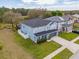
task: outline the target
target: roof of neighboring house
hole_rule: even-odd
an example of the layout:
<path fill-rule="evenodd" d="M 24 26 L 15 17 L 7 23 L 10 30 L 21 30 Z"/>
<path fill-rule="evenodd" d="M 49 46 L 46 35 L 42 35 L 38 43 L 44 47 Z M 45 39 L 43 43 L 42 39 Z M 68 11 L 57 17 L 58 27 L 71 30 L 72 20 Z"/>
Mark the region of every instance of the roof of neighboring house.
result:
<path fill-rule="evenodd" d="M 36 19 L 31 19 L 23 22 L 23 24 L 27 25 L 31 27 L 37 27 L 44 26 L 50 23 L 52 21 L 48 20 L 44 20 L 39 18 L 34 18 Z"/>
<path fill-rule="evenodd" d="M 71 24 L 62 24 L 63 27 L 67 27 L 71 26 Z"/>
<path fill-rule="evenodd" d="M 71 15 L 78 18 L 79 18 L 79 14 L 73 14 L 75 15 Z"/>
<path fill-rule="evenodd" d="M 65 20 L 72 20 L 72 16 L 68 15 L 66 15 L 61 17 Z"/>
<path fill-rule="evenodd" d="M 59 16 L 54 16 L 52 17 L 47 18 L 44 20 L 51 20 L 57 22 L 61 22 L 65 20 L 61 17 Z"/>
<path fill-rule="evenodd" d="M 36 36 L 40 36 L 46 34 L 56 31 L 58 30 L 56 29 L 52 30 L 44 31 L 37 33 L 35 33 Z"/>

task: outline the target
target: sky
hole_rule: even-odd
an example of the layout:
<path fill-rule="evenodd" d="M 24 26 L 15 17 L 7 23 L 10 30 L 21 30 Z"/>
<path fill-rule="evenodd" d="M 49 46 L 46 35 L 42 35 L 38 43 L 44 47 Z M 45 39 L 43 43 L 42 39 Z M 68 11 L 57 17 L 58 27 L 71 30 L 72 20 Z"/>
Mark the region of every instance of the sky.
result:
<path fill-rule="evenodd" d="M 10 8 L 27 8 L 25 9 L 31 8 L 29 9 L 36 8 L 45 8 L 49 10 L 79 10 L 79 0 L 0 0 L 0 7 L 4 6 Z"/>

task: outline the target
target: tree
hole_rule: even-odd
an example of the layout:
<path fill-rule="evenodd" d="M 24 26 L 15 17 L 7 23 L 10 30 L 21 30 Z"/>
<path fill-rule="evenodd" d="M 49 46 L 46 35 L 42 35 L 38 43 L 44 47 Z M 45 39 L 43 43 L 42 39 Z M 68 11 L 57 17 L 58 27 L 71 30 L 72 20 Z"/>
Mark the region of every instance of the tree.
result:
<path fill-rule="evenodd" d="M 4 21 L 2 19 L 3 14 L 10 9 L 3 7 L 1 7 L 0 10 L 0 22 Z"/>
<path fill-rule="evenodd" d="M 45 9 L 31 9 L 30 11 L 29 9 L 27 16 L 29 16 L 31 18 L 39 17 L 43 17 L 43 16 L 46 11 Z"/>
<path fill-rule="evenodd" d="M 63 12 L 59 11 L 52 11 L 51 14 L 52 12 L 52 16 L 63 16 Z"/>
<path fill-rule="evenodd" d="M 19 13 L 15 13 L 11 11 L 7 11 L 9 12 L 5 12 L 3 16 L 4 21 L 5 23 L 9 23 L 12 24 L 12 28 L 16 28 L 14 26 L 16 25 L 17 27 L 17 25 L 22 19 L 22 15 Z"/>
<path fill-rule="evenodd" d="M 52 16 L 56 16 L 57 15 L 56 11 L 53 11 L 51 12 Z"/>
<path fill-rule="evenodd" d="M 47 11 L 43 14 L 43 18 L 47 18 L 52 16 L 51 12 Z"/>
<path fill-rule="evenodd" d="M 60 11 L 56 11 L 58 17 L 59 16 L 63 16 L 63 12 Z"/>

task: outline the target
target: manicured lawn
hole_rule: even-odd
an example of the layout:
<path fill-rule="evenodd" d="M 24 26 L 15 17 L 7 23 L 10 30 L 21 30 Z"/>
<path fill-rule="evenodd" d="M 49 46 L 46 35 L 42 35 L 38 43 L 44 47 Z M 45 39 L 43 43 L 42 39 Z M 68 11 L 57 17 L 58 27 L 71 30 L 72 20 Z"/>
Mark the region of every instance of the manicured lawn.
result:
<path fill-rule="evenodd" d="M 73 29 L 75 30 L 79 30 L 79 23 L 74 23 L 74 25 Z"/>
<path fill-rule="evenodd" d="M 24 39 L 16 33 L 15 34 L 15 38 L 16 42 L 20 45 L 27 51 L 33 55 L 34 55 L 35 58 L 33 59 L 37 58 L 35 59 L 43 59 L 43 57 L 47 56 L 49 54 L 54 51 L 60 47 L 62 46 L 55 42 L 45 42 L 38 44 L 33 43 L 30 39 L 25 39 L 27 40 Z"/>
<path fill-rule="evenodd" d="M 79 30 L 79 27 L 74 27 L 74 30 Z"/>
<path fill-rule="evenodd" d="M 67 49 L 64 49 L 63 51 L 56 55 L 53 59 L 68 59 L 74 54 L 72 52 Z"/>
<path fill-rule="evenodd" d="M 63 32 L 59 34 L 59 36 L 70 41 L 74 39 L 79 35 L 74 33 L 69 33 Z"/>
<path fill-rule="evenodd" d="M 79 44 L 79 40 L 78 40 L 74 43 Z"/>

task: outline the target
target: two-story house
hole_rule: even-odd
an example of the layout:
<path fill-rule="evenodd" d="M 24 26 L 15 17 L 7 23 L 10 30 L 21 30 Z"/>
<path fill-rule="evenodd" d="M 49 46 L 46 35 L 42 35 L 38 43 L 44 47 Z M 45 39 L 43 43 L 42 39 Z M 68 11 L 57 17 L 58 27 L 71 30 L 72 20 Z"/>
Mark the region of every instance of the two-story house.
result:
<path fill-rule="evenodd" d="M 61 16 L 63 17 L 58 16 L 54 16 L 47 19 L 48 20 L 50 20 L 54 22 L 57 22 L 58 26 L 58 29 L 57 27 L 58 31 L 59 32 L 64 31 L 68 32 L 72 32 L 73 26 L 74 21 L 73 21 L 71 16 L 69 15 L 65 15 L 67 16 Z"/>
<path fill-rule="evenodd" d="M 54 17 L 50 17 L 45 19 L 40 19 L 40 18 L 28 20 L 21 23 L 20 27 L 21 27 L 18 32 L 20 33 L 20 34 L 26 38 L 28 37 L 29 38 L 36 43 L 42 41 L 49 39 L 54 36 L 58 35 L 59 32 L 63 31 L 72 32 L 72 26 L 71 28 L 72 24 L 70 21 L 69 23 L 70 19 L 68 21 L 66 18 L 66 21 L 64 15 L 63 17 L 55 16 Z M 24 35 L 22 35 L 22 34 L 23 34 Z"/>
<path fill-rule="evenodd" d="M 25 21 L 21 23 L 21 27 L 20 30 L 26 37 L 28 34 L 29 39 L 30 38 L 36 43 L 40 41 L 47 40 L 45 39 L 50 39 L 50 37 L 57 35 L 57 23 L 56 22 L 52 22 L 49 20 L 35 19 L 30 19 L 32 20 Z"/>

